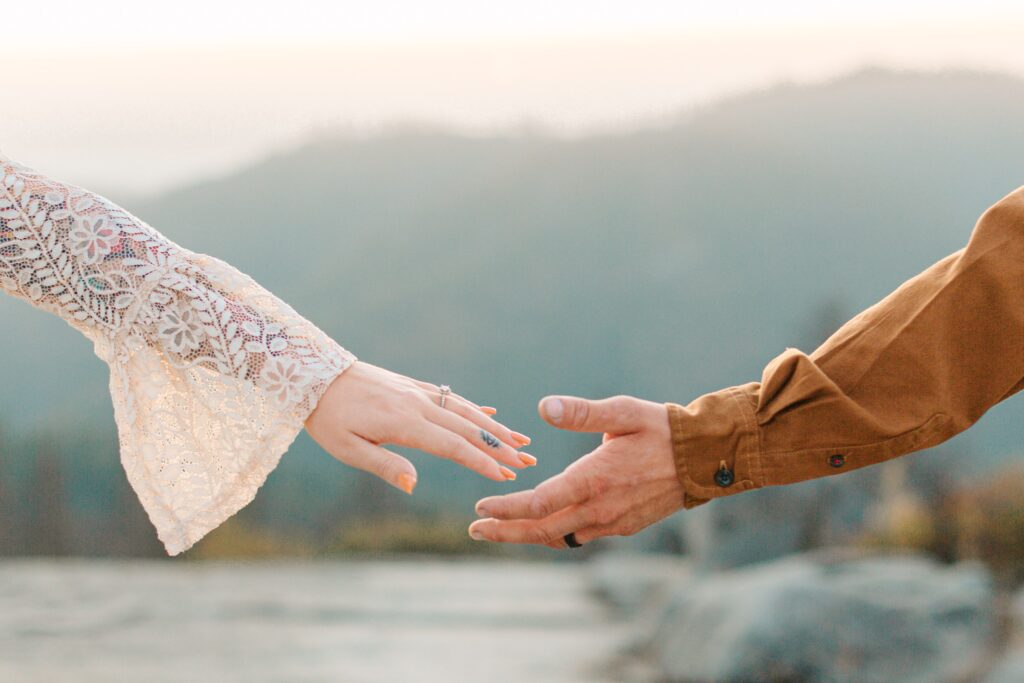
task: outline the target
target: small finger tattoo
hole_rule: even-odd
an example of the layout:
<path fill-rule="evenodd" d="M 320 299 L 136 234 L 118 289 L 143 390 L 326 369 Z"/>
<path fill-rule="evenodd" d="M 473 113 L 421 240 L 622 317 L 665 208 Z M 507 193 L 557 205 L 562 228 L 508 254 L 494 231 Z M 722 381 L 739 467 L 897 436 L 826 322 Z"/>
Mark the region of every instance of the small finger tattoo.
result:
<path fill-rule="evenodd" d="M 491 447 L 496 449 L 500 447 L 500 441 L 494 436 L 485 430 L 480 430 L 480 435 L 485 444 Z"/>

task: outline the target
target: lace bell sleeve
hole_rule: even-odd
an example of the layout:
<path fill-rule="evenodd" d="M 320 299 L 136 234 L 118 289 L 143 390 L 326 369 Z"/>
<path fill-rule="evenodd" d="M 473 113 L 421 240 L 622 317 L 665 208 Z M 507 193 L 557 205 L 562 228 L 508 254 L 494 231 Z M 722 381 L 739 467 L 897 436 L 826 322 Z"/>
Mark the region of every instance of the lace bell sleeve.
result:
<path fill-rule="evenodd" d="M 101 196 L 49 178 L 0 154 L 0 289 L 61 317 L 93 342 L 95 353 L 109 365 L 111 394 L 123 468 L 169 555 L 179 554 L 250 502 L 300 431 L 328 385 L 356 359 L 321 330 L 247 276 L 221 260 L 180 247 L 141 220 Z"/>

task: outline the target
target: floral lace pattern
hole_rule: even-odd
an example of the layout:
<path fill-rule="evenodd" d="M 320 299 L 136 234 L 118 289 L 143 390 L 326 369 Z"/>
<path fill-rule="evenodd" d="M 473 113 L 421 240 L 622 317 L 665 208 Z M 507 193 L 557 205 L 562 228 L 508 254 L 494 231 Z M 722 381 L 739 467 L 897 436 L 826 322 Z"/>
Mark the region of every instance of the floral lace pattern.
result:
<path fill-rule="evenodd" d="M 119 437 L 121 460 L 129 480 L 170 555 L 181 553 L 249 502 L 297 435 L 329 384 L 354 361 L 354 356 L 246 275 L 218 259 L 182 248 L 136 217 L 99 195 L 53 180 L 0 154 L 0 289 L 60 316 L 93 342 L 96 354 L 110 365 L 110 388 Z"/>

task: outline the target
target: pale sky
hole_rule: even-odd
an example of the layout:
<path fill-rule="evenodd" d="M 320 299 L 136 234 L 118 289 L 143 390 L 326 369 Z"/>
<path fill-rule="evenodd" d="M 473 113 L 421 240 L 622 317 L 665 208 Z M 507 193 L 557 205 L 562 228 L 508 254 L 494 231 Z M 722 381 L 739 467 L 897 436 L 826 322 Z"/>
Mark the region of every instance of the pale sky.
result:
<path fill-rule="evenodd" d="M 471 131 L 488 131 L 527 123 L 567 136 L 655 121 L 720 97 L 785 81 L 813 82 L 869 65 L 925 69 L 964 67 L 1024 74 L 1024 2 L 938 0 L 833 2 L 789 0 L 732 2 L 524 0 L 505 3 L 458 0 L 363 2 L 312 1 L 231 3 L 189 0 L 158 4 L 133 0 L 48 0 L 44 3 L 16 2 L 3 9 L 0 42 L 6 57 L 0 100 L 0 149 L 28 164 L 102 191 L 152 192 L 236 167 L 269 151 L 294 145 L 318 129 L 340 128 L 362 135 L 397 122 L 430 122 Z"/>
<path fill-rule="evenodd" d="M 942 19 L 1002 19 L 1009 15 L 1024 16 L 1019 0 L 811 0 L 718 0 L 714 2 L 686 0 L 521 0 L 510 2 L 487 2 L 479 0 L 315 0 L 226 2 L 214 0 L 182 0 L 159 4 L 134 0 L 48 0 L 44 3 L 16 2 L 3 10 L 5 24 L 18 27 L 14 41 L 57 41 L 93 45 L 110 40 L 120 44 L 170 44 L 245 42 L 252 40 L 288 41 L 329 40 L 416 40 L 439 41 L 503 37 L 683 30 L 699 27 L 740 28 L 859 22 L 924 21 Z"/>

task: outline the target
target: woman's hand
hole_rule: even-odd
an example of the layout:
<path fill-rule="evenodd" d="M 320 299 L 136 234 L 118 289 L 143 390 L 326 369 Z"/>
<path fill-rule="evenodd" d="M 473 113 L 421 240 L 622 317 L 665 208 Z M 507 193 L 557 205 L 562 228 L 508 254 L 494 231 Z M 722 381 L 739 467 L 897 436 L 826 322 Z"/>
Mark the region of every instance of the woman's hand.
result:
<path fill-rule="evenodd" d="M 493 480 L 502 481 L 515 479 L 516 475 L 509 467 L 520 468 L 536 464 L 535 457 L 515 450 L 529 444 L 531 439 L 505 427 L 491 418 L 496 411 L 492 408 L 483 408 L 453 393 L 448 395 L 444 409 L 440 408 L 440 387 L 412 379 L 366 363 L 357 361 L 331 384 L 306 422 L 306 430 L 324 449 L 341 462 L 372 473 L 410 495 L 417 482 L 416 469 L 408 459 L 381 447 L 383 443 L 416 448 L 456 462 Z"/>
<path fill-rule="evenodd" d="M 540 484 L 536 489 L 483 499 L 476 506 L 477 513 L 483 518 L 472 523 L 469 532 L 473 539 L 512 543 L 540 544 L 565 549 L 564 535 L 574 533 L 576 542 L 583 544 L 604 536 L 633 534 L 679 510 L 683 504 L 683 490 L 676 474 L 666 405 L 624 396 L 595 401 L 563 396 L 545 398 L 540 407 L 541 416 L 552 425 L 567 430 L 604 433 L 603 445 L 573 463 L 563 472 Z"/>

